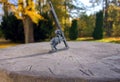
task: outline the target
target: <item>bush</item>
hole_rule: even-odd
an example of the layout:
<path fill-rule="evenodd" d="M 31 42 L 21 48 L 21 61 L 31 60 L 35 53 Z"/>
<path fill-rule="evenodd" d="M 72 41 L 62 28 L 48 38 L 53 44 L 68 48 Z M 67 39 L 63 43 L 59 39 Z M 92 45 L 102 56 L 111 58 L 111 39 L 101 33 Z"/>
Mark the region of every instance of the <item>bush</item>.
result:
<path fill-rule="evenodd" d="M 4 36 L 2 31 L 1 28 L 1 24 L 0 27 L 0 38 L 2 38 Z"/>
<path fill-rule="evenodd" d="M 77 20 L 73 19 L 75 20 L 72 20 L 72 24 L 70 29 L 69 30 L 69 36 L 70 40 L 76 40 L 78 37 L 78 29 L 77 24 Z"/>
<path fill-rule="evenodd" d="M 84 13 L 82 14 L 81 14 L 79 19 L 78 22 L 79 38 L 80 37 L 92 37 L 93 31 L 94 31 L 95 23 L 95 15 L 89 15 L 89 16 Z"/>
<path fill-rule="evenodd" d="M 13 14 L 8 15 L 10 16 L 3 16 L 2 20 L 3 20 L 1 23 L 1 30 L 3 31 L 5 39 L 10 40 L 14 42 L 23 42 L 24 40 L 24 36 L 23 25 L 22 21 L 17 19 Z"/>
<path fill-rule="evenodd" d="M 96 39 L 102 39 L 103 37 L 103 12 L 101 11 L 97 13 L 96 16 L 96 21 L 94 30 L 93 34 L 93 38 Z"/>
<path fill-rule="evenodd" d="M 70 26 L 66 25 L 68 26 L 65 26 L 64 31 L 65 38 L 69 40 L 69 30 Z"/>
<path fill-rule="evenodd" d="M 14 42 L 24 42 L 24 33 L 23 24 L 22 20 L 18 20 L 13 14 L 8 15 L 10 16 L 3 16 L 2 20 L 3 20 L 1 24 L 1 27 L 0 28 L 3 32 L 5 39 L 10 40 Z M 44 12 L 43 17 L 47 20 L 40 20 L 38 25 L 35 25 L 34 23 L 34 37 L 35 41 L 44 41 L 46 39 L 51 38 L 52 34 L 51 34 L 53 30 L 53 25 L 52 21 L 46 12 L 45 14 Z"/>
<path fill-rule="evenodd" d="M 50 39 L 52 37 L 52 33 L 54 28 L 53 27 L 53 22 L 50 17 L 49 17 L 47 13 L 43 13 L 42 16 L 47 20 L 40 20 L 38 25 L 35 25 L 34 28 L 34 37 L 35 41 L 43 41 L 47 39 Z"/>

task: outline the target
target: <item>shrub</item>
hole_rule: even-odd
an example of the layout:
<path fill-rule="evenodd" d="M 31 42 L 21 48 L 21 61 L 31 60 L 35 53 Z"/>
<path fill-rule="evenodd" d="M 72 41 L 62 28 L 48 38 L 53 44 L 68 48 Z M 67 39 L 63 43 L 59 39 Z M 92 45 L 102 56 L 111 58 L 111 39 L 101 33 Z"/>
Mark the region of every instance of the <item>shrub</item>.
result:
<path fill-rule="evenodd" d="M 70 29 L 69 30 L 69 36 L 70 40 L 76 40 L 78 37 L 78 31 L 77 20 L 75 18 L 73 21 L 72 19 L 72 24 Z"/>
<path fill-rule="evenodd" d="M 23 25 L 22 21 L 17 19 L 13 14 L 8 15 L 10 16 L 3 16 L 2 20 L 3 20 L 1 23 L 1 30 L 3 31 L 5 39 L 10 40 L 14 42 L 23 42 L 24 40 L 24 34 L 23 29 Z"/>
<path fill-rule="evenodd" d="M 35 41 L 43 41 L 47 39 L 50 39 L 52 37 L 52 33 L 54 30 L 53 25 L 53 21 L 52 20 L 47 13 L 43 13 L 42 16 L 47 20 L 40 20 L 38 25 L 35 25 L 34 28 L 34 37 Z"/>
<path fill-rule="evenodd" d="M 103 37 L 103 12 L 101 11 L 97 13 L 96 16 L 96 21 L 94 30 L 93 34 L 93 38 L 96 39 L 102 39 Z"/>
<path fill-rule="evenodd" d="M 24 42 L 24 34 L 23 23 L 22 21 L 17 19 L 13 14 L 11 14 L 7 16 L 3 16 L 2 20 L 3 20 L 1 24 L 1 27 L 0 28 L 3 32 L 5 39 L 10 40 L 14 42 Z M 44 12 L 43 17 L 47 20 L 40 20 L 38 25 L 35 25 L 34 23 L 34 37 L 35 41 L 44 41 L 46 39 L 51 38 L 52 34 L 51 34 L 53 30 L 53 25 L 52 21 L 46 12 L 45 14 Z"/>

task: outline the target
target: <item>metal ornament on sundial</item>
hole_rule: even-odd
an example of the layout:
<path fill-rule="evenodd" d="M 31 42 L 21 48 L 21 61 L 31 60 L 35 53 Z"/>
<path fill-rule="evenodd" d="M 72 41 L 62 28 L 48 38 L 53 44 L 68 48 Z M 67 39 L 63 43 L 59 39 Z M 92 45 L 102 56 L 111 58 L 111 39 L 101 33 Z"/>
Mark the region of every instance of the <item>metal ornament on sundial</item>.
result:
<path fill-rule="evenodd" d="M 66 39 L 63 32 L 62 33 L 60 22 L 59 24 L 58 18 L 56 14 L 52 4 L 50 0 L 48 0 L 48 2 L 50 6 L 52 15 L 55 21 L 56 27 L 57 25 L 57 30 L 55 32 L 56 36 L 52 38 L 50 42 L 51 42 L 51 45 L 52 51 L 57 51 L 57 48 L 56 47 L 59 43 L 64 42 L 65 48 L 68 49 L 69 47 L 66 41 Z"/>

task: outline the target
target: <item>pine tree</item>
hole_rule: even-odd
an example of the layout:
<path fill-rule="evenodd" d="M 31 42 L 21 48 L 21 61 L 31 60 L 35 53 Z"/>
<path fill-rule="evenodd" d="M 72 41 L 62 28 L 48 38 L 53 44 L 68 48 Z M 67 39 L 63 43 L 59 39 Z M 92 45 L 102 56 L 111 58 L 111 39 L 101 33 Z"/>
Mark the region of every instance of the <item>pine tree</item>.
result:
<path fill-rule="evenodd" d="M 76 40 L 78 36 L 78 32 L 77 21 L 75 18 L 72 22 L 71 28 L 69 30 L 69 38 L 72 40 Z"/>
<path fill-rule="evenodd" d="M 10 40 L 14 42 L 24 42 L 24 35 L 23 30 L 24 32 L 23 28 L 23 24 L 22 21 L 17 19 L 13 14 L 9 14 L 8 16 L 3 16 L 2 20 L 3 20 L 1 23 L 1 27 L 0 28 L 3 34 L 4 34 L 4 38 L 8 40 Z"/>
<path fill-rule="evenodd" d="M 93 34 L 93 38 L 96 39 L 102 39 L 103 37 L 103 12 L 101 11 L 97 13 L 96 16 L 96 21 L 94 30 Z"/>

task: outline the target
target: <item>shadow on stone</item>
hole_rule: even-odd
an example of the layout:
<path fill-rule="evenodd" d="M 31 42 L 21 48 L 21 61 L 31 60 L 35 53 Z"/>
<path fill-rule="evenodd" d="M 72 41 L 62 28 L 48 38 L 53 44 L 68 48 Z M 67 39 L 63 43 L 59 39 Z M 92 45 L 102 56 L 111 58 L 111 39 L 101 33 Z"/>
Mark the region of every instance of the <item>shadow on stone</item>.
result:
<path fill-rule="evenodd" d="M 0 61 L 9 60 L 15 59 L 28 58 L 38 56 L 45 55 L 49 54 L 49 50 L 48 53 L 46 50 L 46 52 L 35 54 L 25 56 L 21 56 L 10 58 L 0 59 Z"/>

